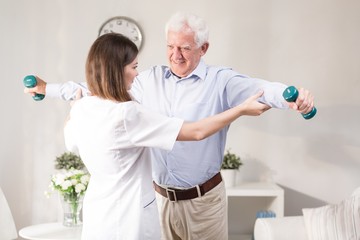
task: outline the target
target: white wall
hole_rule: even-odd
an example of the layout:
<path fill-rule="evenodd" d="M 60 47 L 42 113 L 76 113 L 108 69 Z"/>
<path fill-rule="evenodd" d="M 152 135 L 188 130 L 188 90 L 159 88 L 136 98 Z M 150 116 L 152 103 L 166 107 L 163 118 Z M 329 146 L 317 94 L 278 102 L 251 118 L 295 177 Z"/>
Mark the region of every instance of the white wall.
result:
<path fill-rule="evenodd" d="M 128 1 L 114 0 L 91 1 L 85 0 L 1 0 L 0 5 L 0 28 L 2 32 L 0 39 L 0 62 L 2 90 L 1 96 L 0 184 L 10 204 L 18 228 L 31 224 L 54 221 L 58 218 L 56 196 L 46 200 L 43 194 L 49 183 L 50 176 L 54 170 L 54 159 L 64 151 L 62 126 L 69 109 L 68 104 L 59 100 L 47 99 L 37 103 L 23 93 L 22 78 L 28 74 L 36 74 L 51 82 L 84 81 L 84 62 L 89 48 L 96 37 L 101 24 L 109 18 L 118 15 L 128 16 L 138 21 L 144 32 L 145 43 L 139 57 L 140 71 L 154 64 L 165 63 L 164 23 L 176 11 L 181 10 L 194 12 L 206 19 L 210 27 L 210 48 L 205 58 L 208 64 L 230 66 L 242 73 L 256 77 L 308 88 L 315 94 L 318 113 L 315 119 L 306 122 L 297 112 L 273 110 L 257 118 L 250 117 L 242 118 L 231 126 L 227 146 L 240 155 L 245 163 L 241 170 L 245 180 L 274 180 L 286 189 L 286 214 L 299 213 L 301 207 L 327 202 L 334 203 L 346 198 L 360 184 L 360 149 L 359 128 L 360 116 L 357 95 L 359 91 L 360 63 L 360 2 L 356 0 L 318 0 L 312 1 L 252 0 L 196 1 L 186 0 L 175 2 L 160 0 L 155 1 L 137 0 Z"/>

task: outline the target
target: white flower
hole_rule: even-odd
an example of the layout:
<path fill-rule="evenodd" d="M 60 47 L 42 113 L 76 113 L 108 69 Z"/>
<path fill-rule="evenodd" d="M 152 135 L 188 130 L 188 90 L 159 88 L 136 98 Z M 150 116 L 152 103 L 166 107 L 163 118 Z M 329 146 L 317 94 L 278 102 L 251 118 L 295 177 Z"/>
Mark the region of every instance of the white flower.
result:
<path fill-rule="evenodd" d="M 86 186 L 84 184 L 80 183 L 78 184 L 76 184 L 75 187 L 75 191 L 76 193 L 80 193 L 86 189 Z"/>
<path fill-rule="evenodd" d="M 59 191 L 60 194 L 74 196 L 79 195 L 79 196 L 84 194 L 87 188 L 89 182 L 90 176 L 91 175 L 87 172 L 82 170 L 67 170 L 53 175 L 49 187 L 52 191 L 50 192 Z M 49 193 L 45 195 L 49 197 Z"/>
<path fill-rule="evenodd" d="M 66 176 L 64 174 L 58 173 L 60 174 L 56 174 L 53 178 L 53 179 L 55 183 L 55 185 L 62 185 L 62 184 L 65 180 Z"/>
<path fill-rule="evenodd" d="M 61 185 L 61 187 L 64 191 L 65 190 L 69 189 L 67 188 L 73 185 L 72 184 L 70 180 L 68 180 L 64 181 Z"/>
<path fill-rule="evenodd" d="M 80 179 L 81 183 L 85 184 L 86 186 L 88 183 L 90 178 L 89 175 L 83 175 Z"/>

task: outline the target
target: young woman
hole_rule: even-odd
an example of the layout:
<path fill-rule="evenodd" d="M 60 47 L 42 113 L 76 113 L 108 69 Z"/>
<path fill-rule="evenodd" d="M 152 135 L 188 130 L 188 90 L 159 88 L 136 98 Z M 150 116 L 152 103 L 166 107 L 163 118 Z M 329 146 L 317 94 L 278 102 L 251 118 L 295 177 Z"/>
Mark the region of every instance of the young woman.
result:
<path fill-rule="evenodd" d="M 101 239 L 123 239 L 128 240 L 151 239 L 160 239 L 160 231 L 151 174 L 151 157 L 149 147 L 171 150 L 176 141 L 198 141 L 210 136 L 242 115 L 259 115 L 270 108 L 256 101 L 262 94 L 261 92 L 249 98 L 242 104 L 217 115 L 206 118 L 196 122 L 185 122 L 181 119 L 168 117 L 148 111 L 132 99 L 129 93 L 133 80 L 137 75 L 137 58 L 138 50 L 134 43 L 127 38 L 119 34 L 107 34 L 98 38 L 92 46 L 89 52 L 86 64 L 86 78 L 88 87 L 92 95 L 76 101 L 72 107 L 69 119 L 64 129 L 66 146 L 71 151 L 77 149 L 91 175 L 91 179 L 84 199 L 82 240 Z"/>

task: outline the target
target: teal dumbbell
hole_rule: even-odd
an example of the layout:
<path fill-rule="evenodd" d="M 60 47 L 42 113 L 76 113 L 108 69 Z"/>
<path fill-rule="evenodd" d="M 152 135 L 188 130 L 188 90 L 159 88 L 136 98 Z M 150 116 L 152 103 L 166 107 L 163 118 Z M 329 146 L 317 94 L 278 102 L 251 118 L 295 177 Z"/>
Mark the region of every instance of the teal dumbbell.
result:
<path fill-rule="evenodd" d="M 23 83 L 25 87 L 30 88 L 32 88 L 36 86 L 37 85 L 37 81 L 35 76 L 31 75 L 26 76 L 23 80 Z M 44 99 L 45 95 L 44 94 L 40 94 L 36 93 L 34 97 L 33 95 L 33 99 L 36 101 L 39 101 Z"/>
<path fill-rule="evenodd" d="M 283 95 L 284 99 L 288 102 L 295 102 L 299 94 L 298 90 L 293 86 L 289 86 L 284 90 Z M 307 120 L 312 118 L 316 115 L 317 111 L 317 110 L 314 106 L 313 108 L 309 113 L 303 114 L 301 115 Z"/>

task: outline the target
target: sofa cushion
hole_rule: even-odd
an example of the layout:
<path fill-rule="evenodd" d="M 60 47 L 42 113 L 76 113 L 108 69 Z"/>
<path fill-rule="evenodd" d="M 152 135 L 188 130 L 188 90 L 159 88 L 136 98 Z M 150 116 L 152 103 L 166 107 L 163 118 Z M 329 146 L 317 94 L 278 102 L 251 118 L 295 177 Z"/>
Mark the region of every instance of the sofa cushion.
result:
<path fill-rule="evenodd" d="M 330 204 L 322 207 L 316 208 L 304 208 L 303 211 L 305 225 L 309 240 L 360 240 L 360 188 L 354 192 L 350 198 L 344 200 L 338 204 Z"/>
<path fill-rule="evenodd" d="M 265 218 L 257 218 L 255 223 L 254 232 L 255 240 L 290 240 L 288 239 L 295 240 L 306 240 L 308 239 L 305 228 L 304 224 L 304 220 L 302 216 L 289 216 L 287 217 Z"/>
<path fill-rule="evenodd" d="M 7 201 L 0 187 L 0 239 L 17 239 L 18 236 L 14 220 L 10 209 Z"/>

